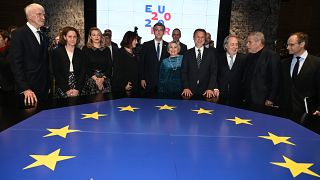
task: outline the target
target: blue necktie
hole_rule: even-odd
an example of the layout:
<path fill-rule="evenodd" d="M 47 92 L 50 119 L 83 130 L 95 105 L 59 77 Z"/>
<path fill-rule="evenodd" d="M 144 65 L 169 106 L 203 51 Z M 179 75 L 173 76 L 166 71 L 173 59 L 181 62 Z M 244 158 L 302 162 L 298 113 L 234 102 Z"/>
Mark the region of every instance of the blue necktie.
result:
<path fill-rule="evenodd" d="M 292 74 L 292 79 L 295 80 L 296 79 L 298 74 L 299 64 L 300 61 L 299 61 L 301 57 L 297 56 L 296 58 L 297 60 L 294 66 L 294 68 Z"/>
<path fill-rule="evenodd" d="M 157 50 L 156 48 L 157 53 L 157 57 L 159 61 L 160 59 L 160 43 L 157 44 Z"/>

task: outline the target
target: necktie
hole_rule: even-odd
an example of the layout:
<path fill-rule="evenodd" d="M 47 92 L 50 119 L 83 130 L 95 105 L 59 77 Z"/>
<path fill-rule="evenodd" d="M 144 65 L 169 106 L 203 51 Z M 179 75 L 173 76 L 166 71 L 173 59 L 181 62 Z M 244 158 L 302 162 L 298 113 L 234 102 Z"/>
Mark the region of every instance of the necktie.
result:
<path fill-rule="evenodd" d="M 234 62 L 233 58 L 230 54 L 229 68 L 231 70 Z"/>
<path fill-rule="evenodd" d="M 160 59 L 160 43 L 158 43 L 157 46 L 156 53 L 157 51 L 157 57 L 159 61 Z"/>
<path fill-rule="evenodd" d="M 200 68 L 201 60 L 201 51 L 202 50 L 198 49 L 198 53 L 196 58 L 197 62 L 198 68 Z"/>
<path fill-rule="evenodd" d="M 40 45 L 44 44 L 43 43 L 43 37 L 41 31 L 37 31 L 38 35 L 39 33 L 40 41 Z"/>
<path fill-rule="evenodd" d="M 296 79 L 298 74 L 299 64 L 300 61 L 298 60 L 302 57 L 297 56 L 296 58 L 297 60 L 294 66 L 294 68 L 292 74 L 292 79 L 295 80 Z"/>

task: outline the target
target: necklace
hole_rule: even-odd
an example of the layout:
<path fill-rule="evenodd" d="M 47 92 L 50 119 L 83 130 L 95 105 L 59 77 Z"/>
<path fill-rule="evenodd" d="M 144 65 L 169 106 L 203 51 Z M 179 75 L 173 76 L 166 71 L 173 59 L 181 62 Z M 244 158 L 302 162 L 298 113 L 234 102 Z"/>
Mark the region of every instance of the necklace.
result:
<path fill-rule="evenodd" d="M 178 57 L 180 56 L 176 56 L 174 57 L 169 57 L 168 62 L 168 63 L 171 67 L 173 71 L 176 71 L 178 68 L 179 64 Z"/>

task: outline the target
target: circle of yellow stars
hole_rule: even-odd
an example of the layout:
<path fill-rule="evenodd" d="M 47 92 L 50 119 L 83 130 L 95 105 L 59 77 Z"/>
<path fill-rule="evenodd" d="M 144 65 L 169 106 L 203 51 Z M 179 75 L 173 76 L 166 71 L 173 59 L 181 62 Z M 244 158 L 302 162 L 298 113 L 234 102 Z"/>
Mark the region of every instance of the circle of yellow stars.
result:
<path fill-rule="evenodd" d="M 30 155 L 33 159 L 37 160 L 35 162 L 23 168 L 23 170 L 35 167 L 41 166 L 45 166 L 54 171 L 56 166 L 57 162 L 69 159 L 76 157 L 77 156 L 60 156 L 60 149 L 58 149 L 47 155 Z M 320 175 L 314 172 L 309 169 L 314 163 L 299 163 L 283 155 L 284 162 L 270 162 L 271 164 L 289 169 L 293 177 L 295 177 L 303 173 L 311 175 L 316 177 L 320 177 Z M 279 136 L 272 133 L 268 131 L 268 136 L 257 136 L 260 138 L 266 139 L 271 141 L 275 145 L 282 144 L 280 143 L 296 146 L 296 145 L 288 140 L 292 137 L 283 136 Z M 81 130 L 69 129 L 69 124 L 59 129 L 46 129 L 52 133 L 50 133 L 42 137 L 59 136 L 66 139 L 68 133 L 78 132 Z M 250 119 L 243 119 L 236 116 L 234 118 L 230 118 L 225 120 L 232 121 L 237 125 L 243 124 L 244 125 L 253 125 Z M 99 112 L 94 112 L 87 114 L 81 114 L 84 116 L 80 119 L 87 119 L 91 118 L 94 119 L 99 120 L 99 117 L 103 117 L 107 114 L 99 114 Z M 200 108 L 192 110 L 192 111 L 197 113 L 198 115 L 202 114 L 206 114 L 211 115 L 214 110 Z M 141 108 L 129 106 L 119 106 L 120 111 L 125 111 L 134 112 L 136 110 Z M 154 106 L 161 110 L 167 110 L 172 111 L 177 107 L 171 106 L 164 104 L 165 105 Z"/>

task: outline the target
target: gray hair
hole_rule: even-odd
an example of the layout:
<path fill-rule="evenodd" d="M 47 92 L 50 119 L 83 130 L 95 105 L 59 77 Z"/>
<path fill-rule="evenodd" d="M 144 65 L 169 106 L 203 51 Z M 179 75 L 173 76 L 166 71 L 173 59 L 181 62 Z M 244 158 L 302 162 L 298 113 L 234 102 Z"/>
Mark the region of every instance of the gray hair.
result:
<path fill-rule="evenodd" d="M 42 5 L 35 3 L 31 3 L 33 4 L 30 4 L 24 8 L 24 10 L 27 18 L 28 17 L 29 17 L 34 10 L 38 8 L 39 9 L 40 9 L 44 10 L 43 6 L 40 6 Z"/>
<path fill-rule="evenodd" d="M 224 49 L 225 49 L 225 45 L 229 44 L 228 43 L 230 38 L 233 37 L 238 39 L 238 37 L 237 36 L 233 34 L 230 34 L 226 37 L 225 38 L 223 44 Z"/>
<path fill-rule="evenodd" d="M 262 44 L 265 45 L 265 41 L 264 34 L 261 32 L 251 32 L 251 34 L 250 32 L 248 36 L 250 36 L 254 37 L 255 41 L 261 41 Z"/>

